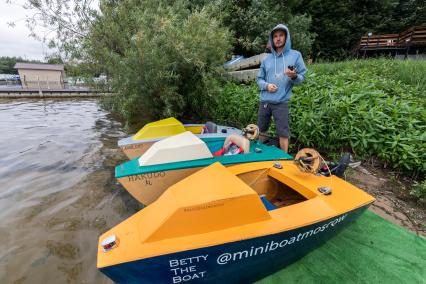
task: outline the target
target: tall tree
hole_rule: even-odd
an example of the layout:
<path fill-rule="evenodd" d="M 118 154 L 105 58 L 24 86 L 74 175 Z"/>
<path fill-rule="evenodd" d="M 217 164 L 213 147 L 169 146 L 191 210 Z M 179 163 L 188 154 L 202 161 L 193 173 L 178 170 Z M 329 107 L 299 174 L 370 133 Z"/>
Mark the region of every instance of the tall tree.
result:
<path fill-rule="evenodd" d="M 398 4 L 397 0 L 363 0 L 359 1 L 351 0 L 303 0 L 294 11 L 306 11 L 312 18 L 311 31 L 318 34 L 313 47 L 315 56 L 329 59 L 342 59 L 349 55 L 362 35 L 369 31 L 373 32 L 382 30 L 393 20 L 391 15 Z"/>
<path fill-rule="evenodd" d="M 391 16 L 392 19 L 382 31 L 389 32 L 396 31 L 398 32 L 406 29 L 412 26 L 426 25 L 426 2 L 423 0 L 399 0 L 398 4 L 395 8 Z"/>
<path fill-rule="evenodd" d="M 311 23 L 311 18 L 303 13 L 297 14 L 292 14 L 292 7 L 298 4 L 297 0 L 289 1 L 261 0 L 246 0 L 242 1 L 236 0 L 215 0 L 217 10 L 215 14 L 219 16 L 224 24 L 232 30 L 235 38 L 234 49 L 234 53 L 249 56 L 265 51 L 268 40 L 269 34 L 272 28 L 279 23 L 283 23 L 289 26 L 293 40 L 293 47 L 302 51 L 302 54 L 307 55 L 310 51 L 315 35 L 308 30 Z"/>
<path fill-rule="evenodd" d="M 20 57 L 0 57 L 0 74 L 18 74 L 18 72 L 14 67 L 17 62 L 24 62 L 37 63 L 41 63 L 41 61 L 37 60 L 27 60 Z"/>
<path fill-rule="evenodd" d="M 210 14 L 208 8 L 189 9 L 188 1 L 184 0 L 154 2 L 150 1 L 125 0 L 118 2 L 101 1 L 100 14 L 95 21 L 88 38 L 87 53 L 109 74 L 111 87 L 119 94 L 109 102 L 108 106 L 120 114 L 132 125 L 144 122 L 154 118 L 187 114 L 200 117 L 207 114 L 211 108 L 211 99 L 218 91 L 215 79 L 221 76 L 220 67 L 229 53 L 232 41 L 230 31 Z"/>

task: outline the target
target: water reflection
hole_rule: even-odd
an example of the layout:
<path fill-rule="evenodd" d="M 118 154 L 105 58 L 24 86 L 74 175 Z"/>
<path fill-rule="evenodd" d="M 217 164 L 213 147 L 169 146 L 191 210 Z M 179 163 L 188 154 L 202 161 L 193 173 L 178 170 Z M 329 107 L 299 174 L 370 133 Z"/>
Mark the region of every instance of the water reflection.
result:
<path fill-rule="evenodd" d="M 139 210 L 140 206 L 117 183 L 114 178 L 114 166 L 126 159 L 117 148 L 117 140 L 125 135 L 121 129 L 121 125 L 100 108 L 96 100 L 1 100 L 0 105 L 0 148 L 3 152 L 0 156 L 0 256 L 0 277 L 2 283 L 64 283 L 68 282 L 91 283 L 109 283 L 108 279 L 96 270 L 97 243 L 99 235 Z"/>

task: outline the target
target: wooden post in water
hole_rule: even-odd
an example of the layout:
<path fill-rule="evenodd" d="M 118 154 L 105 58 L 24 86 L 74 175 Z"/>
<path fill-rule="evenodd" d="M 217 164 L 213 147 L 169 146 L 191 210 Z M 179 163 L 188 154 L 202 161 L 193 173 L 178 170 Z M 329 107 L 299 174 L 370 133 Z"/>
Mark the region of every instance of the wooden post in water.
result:
<path fill-rule="evenodd" d="M 42 95 L 42 91 L 40 85 L 40 79 L 38 75 L 37 78 L 38 86 L 39 90 L 39 94 Z"/>

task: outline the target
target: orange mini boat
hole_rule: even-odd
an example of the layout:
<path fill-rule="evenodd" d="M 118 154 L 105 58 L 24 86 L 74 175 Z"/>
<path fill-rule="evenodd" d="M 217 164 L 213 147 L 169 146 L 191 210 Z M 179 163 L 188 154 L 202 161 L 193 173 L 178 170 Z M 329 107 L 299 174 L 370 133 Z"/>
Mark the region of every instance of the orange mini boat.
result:
<path fill-rule="evenodd" d="M 134 215 L 102 235 L 99 240 L 97 267 L 115 282 L 122 283 L 195 283 L 201 282 L 218 283 L 251 282 L 275 271 L 301 257 L 334 235 L 357 217 L 374 201 L 373 197 L 336 176 L 329 177 L 302 172 L 294 161 L 268 161 L 235 165 L 226 168 L 218 162 L 195 173 L 172 186 L 157 200 Z"/>

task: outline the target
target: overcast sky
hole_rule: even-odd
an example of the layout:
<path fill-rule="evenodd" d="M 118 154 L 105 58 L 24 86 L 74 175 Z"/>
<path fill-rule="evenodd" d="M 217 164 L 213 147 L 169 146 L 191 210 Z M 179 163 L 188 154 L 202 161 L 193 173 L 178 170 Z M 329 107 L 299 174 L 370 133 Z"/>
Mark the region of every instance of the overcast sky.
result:
<path fill-rule="evenodd" d="M 11 56 L 20 57 L 28 59 L 34 59 L 43 60 L 46 54 L 53 53 L 46 45 L 41 42 L 34 39 L 29 36 L 30 32 L 25 23 L 25 15 L 29 15 L 30 12 L 18 5 L 26 2 L 22 0 L 15 0 L 14 2 L 19 4 L 7 4 L 5 0 L 0 0 L 0 56 Z M 8 26 L 7 22 L 13 22 L 17 25 L 13 27 Z"/>

